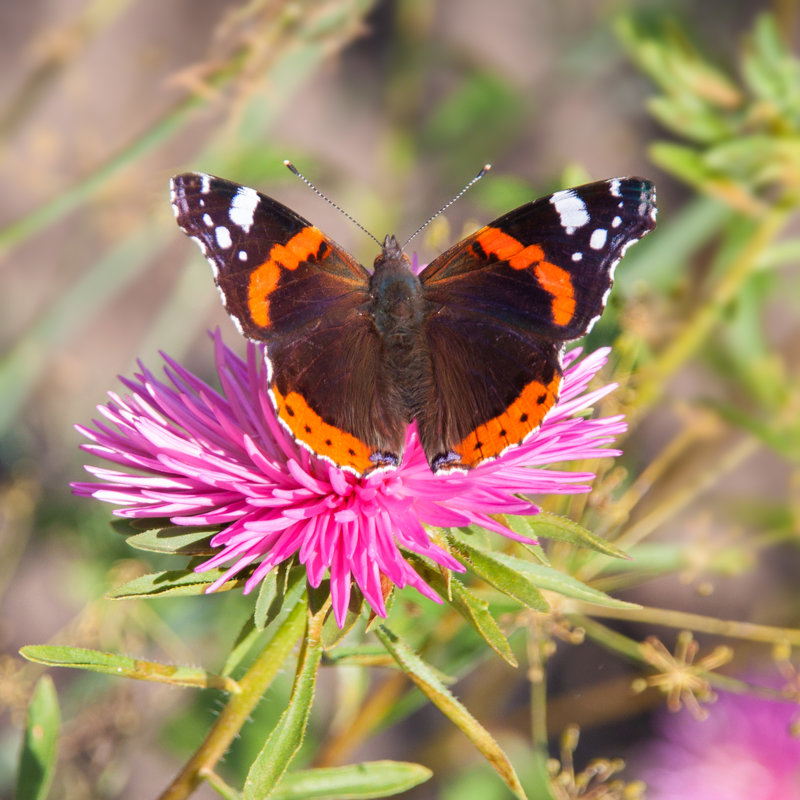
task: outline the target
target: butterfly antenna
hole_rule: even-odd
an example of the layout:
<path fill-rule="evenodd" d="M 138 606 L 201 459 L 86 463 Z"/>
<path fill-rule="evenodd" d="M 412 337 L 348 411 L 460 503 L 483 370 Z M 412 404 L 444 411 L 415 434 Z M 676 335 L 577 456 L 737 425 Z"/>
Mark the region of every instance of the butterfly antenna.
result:
<path fill-rule="evenodd" d="M 485 164 L 476 176 L 472 179 L 447 203 L 439 209 L 436 213 L 431 216 L 414 232 L 404 244 L 401 249 L 405 249 L 410 242 L 426 227 L 436 218 L 463 196 L 469 188 L 484 176 L 487 172 L 491 170 L 491 164 Z"/>
<path fill-rule="evenodd" d="M 382 247 L 383 245 L 376 237 L 341 207 L 332 201 L 324 194 L 302 174 L 299 172 L 292 162 L 288 160 L 284 160 L 284 165 L 294 174 L 299 178 L 320 197 L 337 210 Z"/>

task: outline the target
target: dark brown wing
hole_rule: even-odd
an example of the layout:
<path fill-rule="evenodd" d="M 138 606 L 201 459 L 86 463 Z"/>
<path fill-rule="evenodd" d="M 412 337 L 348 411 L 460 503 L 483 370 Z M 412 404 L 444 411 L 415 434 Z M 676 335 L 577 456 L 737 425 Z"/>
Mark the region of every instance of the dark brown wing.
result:
<path fill-rule="evenodd" d="M 396 465 L 401 455 L 406 421 L 396 411 L 385 388 L 379 339 L 366 313 L 370 274 L 344 250 L 301 217 L 273 199 L 232 182 L 202 174 L 190 173 L 172 179 L 172 200 L 178 224 L 185 233 L 196 240 L 211 265 L 225 306 L 245 337 L 267 343 L 271 392 L 281 421 L 300 444 L 337 465 L 361 475 L 380 466 Z"/>
<path fill-rule="evenodd" d="M 427 307 L 426 333 L 434 379 L 417 420 L 422 444 L 433 470 L 469 469 L 519 443 L 536 430 L 557 399 L 561 376 L 561 353 L 565 342 L 585 335 L 602 312 L 613 281 L 613 270 L 627 248 L 655 227 L 655 189 L 649 182 L 636 178 L 618 178 L 555 193 L 514 210 L 460 242 L 430 264 L 420 275 Z"/>

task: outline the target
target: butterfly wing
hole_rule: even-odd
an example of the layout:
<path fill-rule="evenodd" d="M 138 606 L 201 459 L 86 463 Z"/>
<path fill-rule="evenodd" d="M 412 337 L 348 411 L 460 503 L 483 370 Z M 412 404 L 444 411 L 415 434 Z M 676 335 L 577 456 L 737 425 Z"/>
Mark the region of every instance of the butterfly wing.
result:
<path fill-rule="evenodd" d="M 434 378 L 417 421 L 422 445 L 434 471 L 472 468 L 523 441 L 538 428 L 556 402 L 561 379 L 561 353 L 565 342 L 584 336 L 602 312 L 613 281 L 613 270 L 627 248 L 655 227 L 655 189 L 649 182 L 636 178 L 619 178 L 562 191 L 517 208 L 463 240 L 431 263 L 420 275 L 430 310 L 425 322 Z"/>
<path fill-rule="evenodd" d="M 381 391 L 384 384 L 378 336 L 365 316 L 370 273 L 323 233 L 282 204 L 254 190 L 226 180 L 199 173 L 189 173 L 172 178 L 172 202 L 179 227 L 199 245 L 211 266 L 226 309 L 245 336 L 267 344 L 270 392 L 280 420 L 299 443 L 342 468 L 361 474 L 380 466 L 398 463 L 402 449 L 405 421 L 384 404 Z"/>

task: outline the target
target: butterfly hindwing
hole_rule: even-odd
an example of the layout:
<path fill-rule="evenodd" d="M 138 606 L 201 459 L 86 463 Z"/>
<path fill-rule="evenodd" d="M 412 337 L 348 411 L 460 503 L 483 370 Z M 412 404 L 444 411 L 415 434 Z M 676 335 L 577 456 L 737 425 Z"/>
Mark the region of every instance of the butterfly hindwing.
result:
<path fill-rule="evenodd" d="M 477 312 L 466 314 L 449 308 L 428 318 L 425 333 L 430 351 L 434 379 L 424 405 L 417 418 L 420 441 L 433 471 L 467 470 L 496 457 L 509 448 L 522 443 L 540 424 L 557 401 L 561 380 L 560 345 L 522 330 L 511 328 Z"/>

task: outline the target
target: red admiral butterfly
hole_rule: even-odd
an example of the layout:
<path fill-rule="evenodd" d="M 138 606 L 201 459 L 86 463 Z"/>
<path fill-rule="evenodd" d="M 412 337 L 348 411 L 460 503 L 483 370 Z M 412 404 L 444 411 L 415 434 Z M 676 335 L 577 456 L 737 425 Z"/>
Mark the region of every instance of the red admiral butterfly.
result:
<path fill-rule="evenodd" d="M 416 419 L 421 444 L 433 472 L 465 470 L 497 457 L 535 432 L 557 400 L 562 376 L 561 357 L 565 343 L 586 335 L 602 312 L 613 281 L 614 269 L 628 247 L 656 226 L 655 187 L 641 178 L 616 178 L 558 192 L 516 208 L 450 248 L 416 275 L 394 236 L 387 236 L 371 273 L 322 232 L 287 207 L 253 189 L 205 174 L 187 173 L 172 179 L 172 203 L 179 227 L 197 242 L 211 265 L 226 308 L 244 336 L 266 344 L 269 388 L 278 416 L 295 440 L 317 455 L 358 475 L 400 465 L 407 424 Z"/>

